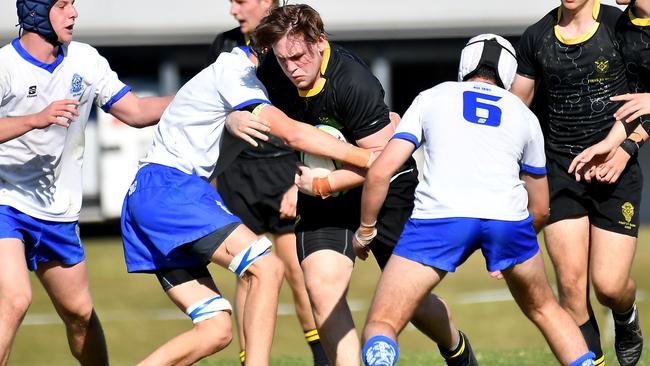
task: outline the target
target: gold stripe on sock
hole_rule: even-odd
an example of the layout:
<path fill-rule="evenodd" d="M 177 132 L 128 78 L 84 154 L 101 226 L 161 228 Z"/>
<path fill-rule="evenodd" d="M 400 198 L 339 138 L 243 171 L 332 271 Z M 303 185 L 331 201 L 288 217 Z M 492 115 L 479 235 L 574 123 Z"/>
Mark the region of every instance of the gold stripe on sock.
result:
<path fill-rule="evenodd" d="M 239 358 L 241 363 L 244 363 L 245 361 L 246 355 L 245 350 L 242 350 L 239 354 Z"/>
<path fill-rule="evenodd" d="M 461 343 L 459 351 L 450 357 L 448 358 L 451 359 L 452 359 L 462 355 L 465 349 L 465 340 L 463 335 L 459 333 L 459 334 L 461 338 Z"/>
<path fill-rule="evenodd" d="M 597 366 L 605 366 L 605 357 L 603 354 L 601 357 L 594 361 L 594 365 Z"/>
<path fill-rule="evenodd" d="M 320 339 L 317 329 L 315 329 L 308 331 L 304 332 L 304 335 L 307 342 L 311 342 L 316 341 Z"/>

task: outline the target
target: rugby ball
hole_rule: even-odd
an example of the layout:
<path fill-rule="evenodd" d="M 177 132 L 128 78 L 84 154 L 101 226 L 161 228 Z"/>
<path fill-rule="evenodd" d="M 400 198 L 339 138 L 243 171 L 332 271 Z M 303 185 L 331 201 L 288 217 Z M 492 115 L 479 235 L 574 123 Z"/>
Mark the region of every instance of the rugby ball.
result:
<path fill-rule="evenodd" d="M 324 177 L 334 170 L 339 169 L 342 165 L 340 161 L 320 156 L 307 153 L 301 153 L 301 160 L 304 165 L 310 168 L 313 177 Z M 342 133 L 337 129 L 331 126 L 323 124 L 315 125 L 315 127 L 329 134 L 342 141 L 346 141 L 346 140 Z"/>

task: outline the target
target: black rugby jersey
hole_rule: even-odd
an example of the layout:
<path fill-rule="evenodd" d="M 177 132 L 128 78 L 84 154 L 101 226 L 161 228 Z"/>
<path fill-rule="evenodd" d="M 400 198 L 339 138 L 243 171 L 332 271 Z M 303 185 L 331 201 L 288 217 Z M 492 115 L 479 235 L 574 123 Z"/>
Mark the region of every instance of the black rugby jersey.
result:
<path fill-rule="evenodd" d="M 348 142 L 352 144 L 381 130 L 390 123 L 388 115 L 389 110 L 384 101 L 384 89 L 365 64 L 355 55 L 340 46 L 330 43 L 326 48 L 320 74 L 326 80 L 322 87 L 306 91 L 299 91 L 284 74 L 271 50 L 258 69 L 258 76 L 267 88 L 271 102 L 292 118 L 314 125 L 326 124 L 336 128 L 344 135 Z M 328 222 L 320 221 L 324 225 L 349 228 L 354 230 L 358 227 L 359 213 L 359 203 L 361 187 L 357 187 L 339 196 L 325 199 L 299 194 L 298 211 L 302 218 L 298 225 L 305 224 L 305 213 L 311 212 Z M 415 162 L 412 158 L 399 170 L 401 172 L 415 167 Z M 311 223 L 306 225 L 311 228 Z"/>
<path fill-rule="evenodd" d="M 631 91 L 635 93 L 646 93 L 650 92 L 650 19 L 638 18 L 634 13 L 632 4 L 630 5 L 619 18 L 616 28 L 616 35 L 623 57 L 627 74 L 628 82 Z M 645 130 L 650 134 L 650 115 L 641 116 L 641 122 Z"/>
<path fill-rule="evenodd" d="M 576 39 L 562 39 L 561 34 L 554 32 L 560 16 L 559 8 L 554 9 L 536 23 L 526 29 L 520 41 L 518 53 L 518 73 L 537 80 L 544 88 L 539 88 L 536 93 L 544 93 L 547 102 L 545 115 L 539 119 L 548 125 L 543 126 L 547 153 L 552 158 L 561 158 L 563 165 L 568 165 L 571 159 L 586 148 L 604 139 L 614 123 L 613 115 L 620 105 L 609 100 L 611 96 L 622 94 L 628 92 L 623 61 L 616 41 L 614 28 L 621 11 L 614 7 L 601 4 L 597 1 L 594 8 L 594 17 L 597 21 L 593 29 L 585 35 Z"/>
<path fill-rule="evenodd" d="M 269 140 L 265 142 L 257 139 L 258 147 L 254 147 L 246 143 L 246 147 L 238 156 L 242 158 L 252 159 L 267 158 L 271 158 L 289 155 L 295 152 L 288 147 L 279 139 L 273 135 L 269 135 Z M 217 35 L 210 47 L 207 60 L 209 64 L 213 63 L 222 52 L 230 52 L 234 48 L 240 46 L 247 46 L 250 44 L 248 37 L 241 33 L 240 28 L 237 27 Z"/>

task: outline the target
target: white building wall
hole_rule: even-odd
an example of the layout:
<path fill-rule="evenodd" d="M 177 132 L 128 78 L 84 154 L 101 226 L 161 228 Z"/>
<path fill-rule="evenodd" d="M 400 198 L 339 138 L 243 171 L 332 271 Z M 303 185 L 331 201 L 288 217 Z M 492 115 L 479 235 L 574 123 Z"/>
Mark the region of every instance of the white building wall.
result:
<path fill-rule="evenodd" d="M 329 33 L 336 39 L 440 38 L 454 36 L 468 36 L 481 32 L 496 32 L 506 35 L 518 34 L 528 25 L 540 18 L 548 11 L 559 4 L 559 0 L 405 0 L 397 1 L 375 0 L 304 0 L 321 13 Z M 76 5 L 80 14 L 75 32 L 76 39 L 99 45 L 169 44 L 208 43 L 217 32 L 236 26 L 236 22 L 229 15 L 229 0 L 187 0 L 183 1 L 157 0 L 77 0 Z M 4 44 L 17 36 L 17 19 L 14 0 L 1 0 L 0 5 L 0 40 Z M 614 0 L 604 0 L 603 3 L 613 4 Z"/>

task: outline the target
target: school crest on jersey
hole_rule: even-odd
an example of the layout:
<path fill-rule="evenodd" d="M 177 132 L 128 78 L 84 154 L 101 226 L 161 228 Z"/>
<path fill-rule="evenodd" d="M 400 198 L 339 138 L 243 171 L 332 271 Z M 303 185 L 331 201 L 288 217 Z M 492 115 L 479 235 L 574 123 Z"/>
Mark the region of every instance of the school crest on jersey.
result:
<path fill-rule="evenodd" d="M 609 69 L 609 60 L 608 60 L 601 56 L 596 60 L 594 62 L 595 68 L 598 73 L 606 73 Z"/>
<path fill-rule="evenodd" d="M 71 84 L 71 92 L 72 96 L 76 97 L 82 94 L 84 88 L 83 79 L 81 76 L 75 73 L 73 76 Z"/>

